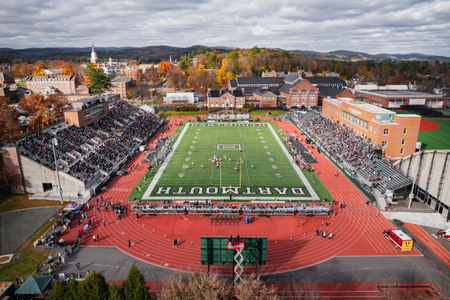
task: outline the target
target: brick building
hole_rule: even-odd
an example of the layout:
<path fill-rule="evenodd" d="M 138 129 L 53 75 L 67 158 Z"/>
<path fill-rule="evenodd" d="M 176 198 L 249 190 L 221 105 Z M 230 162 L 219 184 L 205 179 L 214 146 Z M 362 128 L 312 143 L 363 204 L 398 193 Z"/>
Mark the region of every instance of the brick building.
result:
<path fill-rule="evenodd" d="M 11 77 L 1 72 L 0 73 L 0 84 L 15 84 L 15 82 L 14 78 Z"/>
<path fill-rule="evenodd" d="M 302 106 L 307 107 L 318 106 L 318 98 L 319 92 L 318 88 L 312 85 L 308 80 L 303 80 L 299 81 L 295 80 L 292 84 L 286 84 L 279 88 L 280 95 L 280 99 L 281 105 L 289 107 L 300 107 Z"/>
<path fill-rule="evenodd" d="M 65 112 L 64 116 L 67 123 L 73 123 L 77 127 L 82 127 L 90 124 L 104 117 L 109 114 L 109 102 L 107 98 L 101 95 L 96 95 L 91 97 L 87 98 L 80 99 L 72 102 L 73 109 Z"/>
<path fill-rule="evenodd" d="M 318 100 L 319 104 L 317 105 L 321 106 L 323 104 L 323 100 L 326 99 L 332 99 L 334 98 L 339 99 L 343 98 L 355 100 L 355 97 L 351 91 L 347 89 L 343 89 L 334 87 L 330 87 L 326 86 L 327 87 L 319 87 L 319 98 Z"/>
<path fill-rule="evenodd" d="M 125 76 L 125 77 L 120 76 L 111 80 L 111 85 L 110 92 L 114 94 L 119 94 L 121 97 L 121 99 L 127 99 L 128 97 L 127 93 L 130 88 L 135 86 L 136 84 L 136 80 L 130 77 Z"/>
<path fill-rule="evenodd" d="M 78 85 L 78 81 L 76 75 L 43 75 L 37 76 L 31 75 L 26 78 L 26 83 L 25 87 L 35 93 L 42 94 L 46 94 L 46 90 L 54 90 L 61 93 L 66 94 L 75 94 Z"/>
<path fill-rule="evenodd" d="M 246 105 L 246 100 L 241 90 L 230 91 L 228 90 L 213 90 L 208 92 L 208 108 L 221 108 L 225 109 L 234 108 L 242 108 L 245 103 Z"/>
<path fill-rule="evenodd" d="M 229 81 L 229 90 L 211 91 L 208 92 L 208 107 L 221 108 L 225 108 L 227 103 L 234 106 L 227 106 L 230 107 L 240 108 L 245 104 L 253 104 L 257 107 L 275 107 L 279 106 L 294 107 L 305 105 L 305 107 L 318 106 L 318 99 L 319 89 L 306 80 L 294 75 L 286 75 L 280 78 L 276 72 L 274 76 L 260 77 L 240 77 Z"/>
<path fill-rule="evenodd" d="M 139 84 L 140 83 L 142 79 L 143 69 L 136 67 L 131 67 L 129 66 L 124 69 L 121 70 L 121 74 L 131 78 L 135 79 L 137 84 Z"/>
<path fill-rule="evenodd" d="M 345 101 L 337 99 L 324 99 L 323 102 L 322 114 L 328 118 L 340 124 L 351 127 L 357 134 L 362 136 L 371 140 L 372 144 L 381 146 L 386 157 L 393 160 L 400 159 L 415 152 L 421 118 L 419 115 L 405 114 L 397 114 L 392 111 L 360 101 Z"/>

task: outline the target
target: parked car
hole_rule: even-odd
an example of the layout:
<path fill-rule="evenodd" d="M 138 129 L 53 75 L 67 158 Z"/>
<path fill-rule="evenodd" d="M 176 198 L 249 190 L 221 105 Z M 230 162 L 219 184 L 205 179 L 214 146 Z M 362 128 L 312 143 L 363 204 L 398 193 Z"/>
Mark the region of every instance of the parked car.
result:
<path fill-rule="evenodd" d="M 393 219 L 392 221 L 395 225 L 399 226 L 403 226 L 404 223 L 400 220 L 396 219 Z"/>
<path fill-rule="evenodd" d="M 439 230 L 437 233 L 438 237 L 446 239 L 450 241 L 450 229 L 445 229 L 447 230 Z"/>

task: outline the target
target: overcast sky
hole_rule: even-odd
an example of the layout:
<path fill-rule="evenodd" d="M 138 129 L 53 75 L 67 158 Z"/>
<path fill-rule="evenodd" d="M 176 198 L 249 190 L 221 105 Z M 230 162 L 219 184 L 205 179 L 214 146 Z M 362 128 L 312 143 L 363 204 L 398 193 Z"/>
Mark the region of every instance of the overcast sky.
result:
<path fill-rule="evenodd" d="M 450 56 L 450 0 L 439 1 L 403 0 L 345 0 L 144 0 L 140 1 L 110 0 L 0 0 L 0 47 L 20 48 L 39 47 L 89 47 L 92 41 L 99 47 L 108 47 L 164 45 L 187 47 L 192 45 L 221 46 L 248 48 L 255 46 L 291 50 L 310 50 L 319 51 L 348 50 L 366 52 L 371 54 L 384 53 L 419 53 Z"/>

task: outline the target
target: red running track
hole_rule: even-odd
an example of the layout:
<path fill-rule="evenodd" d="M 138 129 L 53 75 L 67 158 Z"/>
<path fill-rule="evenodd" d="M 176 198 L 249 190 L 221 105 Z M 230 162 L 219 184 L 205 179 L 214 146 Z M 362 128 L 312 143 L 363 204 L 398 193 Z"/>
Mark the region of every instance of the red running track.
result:
<path fill-rule="evenodd" d="M 393 228 L 392 224 L 380 214 L 377 218 L 373 212 L 378 211 L 373 207 L 365 207 L 366 198 L 359 192 L 343 174 L 334 175 L 338 170 L 326 157 L 313 151 L 318 162 L 314 169 L 320 171 L 319 176 L 336 200 L 340 203 L 344 202 L 353 209 L 339 209 L 339 204 L 336 208 L 336 217 L 330 215 L 329 219 L 325 216 L 305 217 L 301 227 L 301 216 L 279 216 L 268 218 L 256 218 L 252 224 L 246 224 L 242 221 L 236 224 L 211 225 L 209 217 L 195 216 L 184 217 L 178 216 L 147 216 L 136 219 L 133 213 L 124 214 L 122 220 L 117 220 L 116 215 L 111 210 L 105 211 L 101 206 L 99 214 L 94 206 L 95 200 L 87 211 L 89 218 L 94 217 L 95 223 L 82 239 L 82 246 L 112 246 L 137 259 L 166 268 L 185 271 L 206 271 L 206 266 L 200 265 L 200 236 L 227 236 L 231 235 L 250 236 L 267 236 L 268 241 L 267 252 L 267 265 L 259 267 L 260 274 L 284 272 L 311 266 L 339 256 L 416 256 L 421 254 L 416 250 L 409 253 L 403 253 L 398 250 L 386 239 L 382 235 L 382 229 Z M 123 177 L 116 177 L 108 184 L 107 189 L 99 194 L 106 201 L 128 205 L 127 198 L 145 172 L 148 164 L 140 164 L 138 170 Z M 73 226 L 72 230 L 63 232 L 62 237 L 69 241 L 74 240 L 80 227 Z M 215 266 L 210 269 L 223 274 L 232 274 L 231 266 Z M 333 234 L 332 240 L 316 237 L 314 228 Z M 294 132 L 295 128 L 292 124 L 282 121 L 276 123 L 285 131 Z M 138 164 L 145 155 L 140 152 L 127 165 Z M 188 117 L 171 117 L 168 124 L 174 124 Z M 255 266 L 246 266 L 244 274 L 249 274 L 255 271 Z M 154 144 L 155 140 L 161 133 L 158 131 L 146 146 Z M 178 248 L 171 247 L 175 238 L 180 240 Z M 94 242 L 92 235 L 99 234 L 100 242 Z M 172 134 L 176 126 L 172 126 L 171 130 L 164 134 Z M 103 228 L 100 222 L 104 219 L 107 225 Z M 131 239 L 132 245 L 128 247 L 128 239 Z M 302 135 L 296 134 L 303 139 Z"/>
<path fill-rule="evenodd" d="M 418 225 L 410 223 L 404 223 L 407 228 L 419 239 L 427 246 L 427 248 L 431 250 L 445 265 L 450 268 L 450 253 L 432 237 L 422 228 Z"/>

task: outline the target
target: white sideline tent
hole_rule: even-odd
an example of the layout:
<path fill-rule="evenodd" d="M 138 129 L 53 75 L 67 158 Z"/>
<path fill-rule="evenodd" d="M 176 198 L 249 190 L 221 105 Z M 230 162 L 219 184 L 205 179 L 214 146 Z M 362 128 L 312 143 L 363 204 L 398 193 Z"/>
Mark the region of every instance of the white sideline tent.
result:
<path fill-rule="evenodd" d="M 152 113 L 156 113 L 155 112 L 154 108 L 148 106 L 148 105 L 144 105 L 139 108 L 141 109 L 148 112 Z"/>
<path fill-rule="evenodd" d="M 167 104 L 193 104 L 198 101 L 198 97 L 194 97 L 194 93 L 190 92 L 185 92 L 187 93 L 167 93 L 164 97 L 164 103 Z"/>

